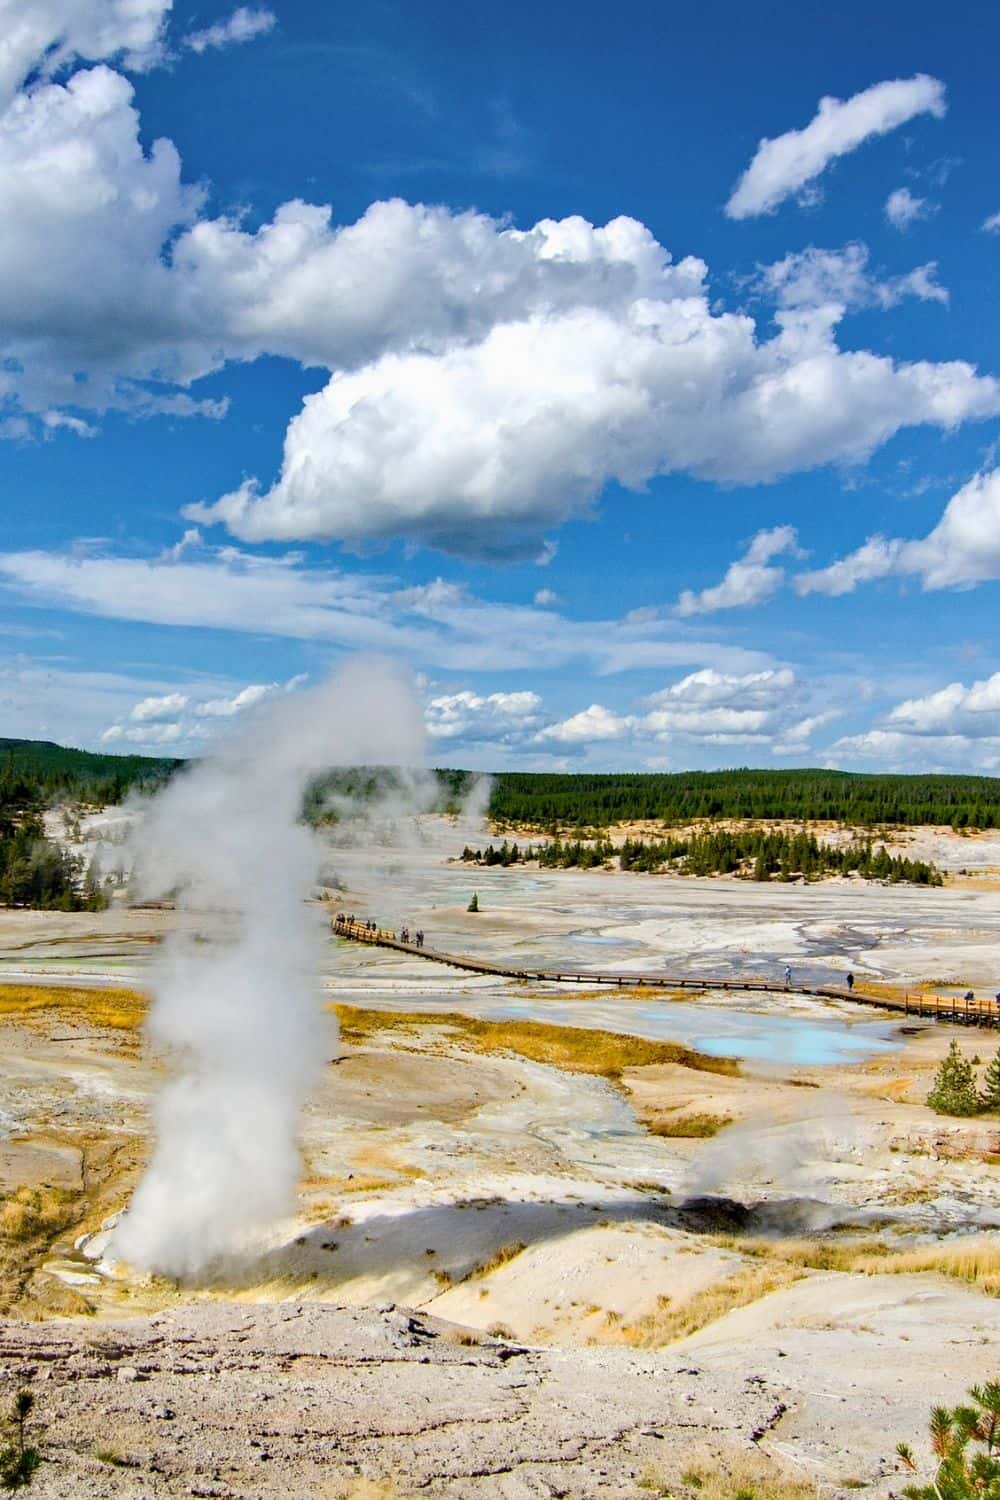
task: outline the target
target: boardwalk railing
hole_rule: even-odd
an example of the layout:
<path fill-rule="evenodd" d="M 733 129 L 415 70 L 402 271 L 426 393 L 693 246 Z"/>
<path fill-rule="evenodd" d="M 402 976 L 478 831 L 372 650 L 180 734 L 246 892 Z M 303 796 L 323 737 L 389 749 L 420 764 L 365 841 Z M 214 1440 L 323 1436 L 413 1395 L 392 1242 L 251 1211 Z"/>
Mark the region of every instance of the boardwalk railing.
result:
<path fill-rule="evenodd" d="M 394 931 L 368 927 L 365 923 L 338 915 L 331 923 L 336 936 L 405 953 L 465 971 L 523 980 L 631 988 L 644 988 L 699 992 L 707 991 L 787 993 L 844 1001 L 914 1017 L 960 1024 L 994 1027 L 1000 1025 L 1000 1006 L 991 1000 L 921 994 L 898 996 L 876 996 L 842 986 L 808 985 L 795 981 L 789 984 L 760 978 L 729 979 L 632 973 L 625 974 L 564 969 L 521 968 L 402 942 Z"/>

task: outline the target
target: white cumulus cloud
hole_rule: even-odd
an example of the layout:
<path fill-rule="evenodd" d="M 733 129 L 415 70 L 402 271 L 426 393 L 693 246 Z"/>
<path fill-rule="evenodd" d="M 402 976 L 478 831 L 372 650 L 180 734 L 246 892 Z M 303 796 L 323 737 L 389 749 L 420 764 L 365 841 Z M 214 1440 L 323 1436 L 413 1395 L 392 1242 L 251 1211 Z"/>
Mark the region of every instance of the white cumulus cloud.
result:
<path fill-rule="evenodd" d="M 597 702 L 569 718 L 544 727 L 535 738 L 539 741 L 555 740 L 567 745 L 581 745 L 603 741 L 628 740 L 636 744 L 664 743 L 676 739 L 688 744 L 732 744 L 765 743 L 788 727 L 802 702 L 803 690 L 792 668 L 780 667 L 745 673 L 729 673 L 706 667 L 690 674 L 644 700 L 642 714 L 621 714 Z M 801 734 L 805 741 L 815 724 Z"/>
<path fill-rule="evenodd" d="M 805 717 L 784 727 L 780 733 L 780 737 L 772 746 L 772 754 L 782 756 L 800 755 L 804 753 L 811 739 L 816 732 L 843 715 L 843 709 L 829 709 Z"/>
<path fill-rule="evenodd" d="M 171 273 L 161 258 L 162 244 L 175 227 L 193 219 L 202 201 L 202 191 L 182 184 L 178 153 L 168 140 L 155 140 L 147 154 L 140 143 L 131 83 L 101 63 L 73 74 L 65 84 L 45 83 L 20 96 L 0 117 L 0 349 L 5 361 L 0 377 L 0 395 L 35 413 L 64 407 L 100 410 L 116 405 L 156 409 L 156 396 L 136 383 L 154 377 L 167 382 L 186 372 L 178 341 Z M 158 404 L 168 410 L 181 395 L 190 410 L 199 404 L 183 393 L 167 393 Z"/>
<path fill-rule="evenodd" d="M 193 396 L 191 386 L 227 362 L 277 354 L 332 373 L 288 425 L 281 474 L 190 505 L 190 517 L 226 524 L 241 539 L 338 540 L 357 547 L 398 536 L 476 557 L 550 557 L 545 531 L 591 510 L 609 482 L 639 490 L 657 475 L 679 472 L 729 483 L 758 483 L 832 462 L 858 462 L 902 428 L 923 423 L 947 428 L 1000 411 L 1000 384 L 964 363 L 900 362 L 836 344 L 836 307 L 784 306 L 775 336 L 763 337 L 750 317 L 718 310 L 709 297 L 705 263 L 690 256 L 677 264 L 644 225 L 624 216 L 598 227 L 577 216 L 520 229 L 484 215 L 393 201 L 373 204 L 354 224 L 334 225 L 328 207 L 291 200 L 253 230 L 234 217 L 205 218 L 203 189 L 185 184 L 176 148 L 167 140 L 144 144 L 130 83 L 100 59 L 152 57 L 162 37 L 167 0 L 40 0 L 41 27 L 10 46 L 9 76 L 21 90 L 0 116 L 0 432 L 19 440 L 59 423 L 83 435 L 94 430 L 88 416 L 110 409 L 222 417 L 226 401 Z M 942 108 L 939 84 L 918 79 L 875 89 L 882 120 L 907 108 Z M 48 46 L 93 63 L 59 82 L 29 74 Z M 929 265 L 911 273 L 914 295 L 941 297 Z M 244 31 L 266 12 L 243 8 L 221 26 Z"/>
<path fill-rule="evenodd" d="M 826 567 L 798 575 L 794 585 L 800 594 L 819 593 L 837 596 L 852 592 L 860 584 L 891 576 L 916 576 L 927 590 L 970 586 L 1000 578 L 1000 467 L 976 475 L 951 497 L 937 525 L 925 537 L 911 540 L 873 536 L 852 554 Z"/>
<path fill-rule="evenodd" d="M 757 286 L 783 306 L 793 308 L 816 308 L 831 305 L 848 310 L 870 307 L 893 308 L 907 296 L 948 303 L 948 291 L 937 282 L 937 263 L 932 261 L 896 276 L 878 277 L 869 270 L 870 255 L 867 246 L 855 240 L 839 250 L 827 250 L 811 246 L 800 252 L 792 252 L 781 259 L 758 269 Z"/>
<path fill-rule="evenodd" d="M 615 311 L 594 307 L 497 325 L 479 343 L 456 345 L 440 353 L 390 354 L 352 372 L 336 374 L 324 390 L 308 397 L 287 430 L 281 475 L 268 491 L 251 479 L 213 505 L 193 504 L 185 513 L 197 522 L 222 522 L 242 540 L 335 539 L 354 544 L 402 535 L 452 552 L 481 557 L 538 556 L 545 529 L 590 511 L 601 489 L 612 480 L 637 490 L 658 474 L 681 472 L 723 482 L 758 483 L 835 461 L 859 461 L 903 427 L 924 422 L 949 428 L 966 419 L 1000 412 L 1000 384 L 961 362 L 899 364 L 871 353 L 839 350 L 833 335 L 838 309 L 784 310 L 776 337 L 758 342 L 753 321 L 743 315 L 714 313 L 704 295 L 641 300 Z"/>
<path fill-rule="evenodd" d="M 817 179 L 832 161 L 855 150 L 868 139 L 887 133 L 924 112 L 939 118 L 945 114 L 945 90 L 942 82 L 921 73 L 909 79 L 881 82 L 843 101 L 832 97 L 821 98 L 816 115 L 806 127 L 763 141 L 725 206 L 728 217 L 741 220 L 769 212 Z"/>
<path fill-rule="evenodd" d="M 894 727 L 913 734 L 961 734 L 971 738 L 1000 737 L 1000 672 L 969 686 L 956 682 L 925 696 L 906 700 L 895 706 L 887 717 L 887 722 Z"/>
<path fill-rule="evenodd" d="M 277 691 L 278 683 L 249 685 L 231 697 L 208 700 L 196 706 L 195 713 L 199 718 L 223 718 L 232 717 L 258 704 L 265 698 Z"/>
<path fill-rule="evenodd" d="M 596 703 L 570 717 L 548 726 L 537 736 L 541 740 L 553 740 L 567 744 L 581 744 L 622 739 L 634 729 L 637 720 L 631 716 L 621 716 Z"/>
<path fill-rule="evenodd" d="M 436 739 L 503 739 L 511 735 L 519 737 L 537 722 L 541 705 L 541 698 L 532 691 L 499 692 L 483 695 L 467 690 L 451 693 L 430 698 L 424 710 L 429 735 Z"/>
<path fill-rule="evenodd" d="M 752 740 L 767 738 L 778 729 L 788 711 L 801 701 L 801 692 L 794 671 L 784 667 L 743 674 L 724 673 L 712 668 L 701 669 L 648 698 L 649 711 L 640 722 L 643 729 L 661 738 L 680 734 L 698 739 Z"/>
<path fill-rule="evenodd" d="M 100 738 L 107 743 L 120 740 L 139 745 L 154 746 L 198 740 L 215 730 L 210 728 L 211 721 L 229 720 L 253 708 L 278 691 L 281 685 L 271 683 L 248 685 L 224 696 L 205 698 L 177 691 L 161 695 L 150 695 L 136 702 L 125 716 L 104 730 Z M 306 678 L 300 675 L 283 684 L 285 691 L 294 692 Z"/>
<path fill-rule="evenodd" d="M 5 108 L 31 73 L 48 79 L 74 60 L 95 61 L 120 57 L 126 67 L 143 71 L 163 58 L 163 31 L 173 0 L 0 0 L 0 109 Z"/>
<path fill-rule="evenodd" d="M 956 681 L 924 694 L 899 701 L 876 724 L 859 733 L 836 740 L 825 753 L 830 764 L 869 764 L 902 771 L 947 771 L 997 773 L 1000 769 L 1000 671 L 970 684 Z"/>
<path fill-rule="evenodd" d="M 707 268 L 693 257 L 676 264 L 643 225 L 624 217 L 598 228 L 577 217 L 520 230 L 478 214 L 394 202 L 374 204 L 355 225 L 333 226 L 328 208 L 293 201 L 253 232 L 231 218 L 202 219 L 203 192 L 184 184 L 177 152 L 168 140 L 144 149 L 129 82 L 100 62 L 60 83 L 34 82 L 0 117 L 0 397 L 13 407 L 7 431 L 24 436 L 16 408 L 91 430 L 77 411 L 112 407 L 220 416 L 225 403 L 194 399 L 189 385 L 227 361 L 277 353 L 334 372 L 325 390 L 309 398 L 287 431 L 282 475 L 267 491 L 252 483 L 196 511 L 251 539 L 282 536 L 364 542 L 400 533 L 459 552 L 538 556 L 544 528 L 586 511 L 609 480 L 639 488 L 656 474 L 683 470 L 710 479 L 750 483 L 835 460 L 860 459 L 905 424 L 949 425 L 998 409 L 1000 389 L 966 365 L 901 364 L 836 347 L 832 318 L 798 306 L 782 313 L 777 336 L 763 341 L 749 318 L 714 311 L 705 288 Z M 73 43 L 77 56 L 154 46 L 166 9 L 136 0 L 139 30 L 120 24 L 101 41 Z M 931 268 L 922 268 L 924 292 L 935 296 Z"/>
<path fill-rule="evenodd" d="M 920 219 L 928 217 L 936 211 L 937 206 L 926 199 L 912 194 L 908 188 L 904 186 L 891 192 L 886 200 L 885 212 L 888 222 L 899 231 L 903 232 Z"/>
<path fill-rule="evenodd" d="M 101 740 L 106 743 L 122 741 L 145 747 L 155 747 L 179 744 L 191 736 L 180 722 L 167 722 L 165 723 L 149 723 L 131 727 L 115 723 L 102 733 Z"/>
<path fill-rule="evenodd" d="M 785 525 L 759 531 L 753 538 L 743 557 L 731 564 L 720 583 L 697 592 L 684 590 L 675 607 L 675 614 L 686 616 L 739 607 L 749 607 L 763 602 L 774 594 L 784 581 L 785 569 L 771 565 L 771 559 L 780 554 L 797 551 L 797 533 L 794 527 Z"/>
<path fill-rule="evenodd" d="M 843 737 L 833 743 L 824 754 L 828 764 L 874 765 L 881 769 L 905 772 L 946 772 L 995 774 L 1000 767 L 1000 739 L 974 739 L 960 734 L 919 735 L 895 729 L 874 728 L 859 734 Z"/>
<path fill-rule="evenodd" d="M 132 721 L 145 723 L 156 720 L 171 719 L 186 708 L 189 700 L 186 694 L 171 693 L 167 695 L 146 697 L 134 705 L 130 712 L 129 717 Z"/>

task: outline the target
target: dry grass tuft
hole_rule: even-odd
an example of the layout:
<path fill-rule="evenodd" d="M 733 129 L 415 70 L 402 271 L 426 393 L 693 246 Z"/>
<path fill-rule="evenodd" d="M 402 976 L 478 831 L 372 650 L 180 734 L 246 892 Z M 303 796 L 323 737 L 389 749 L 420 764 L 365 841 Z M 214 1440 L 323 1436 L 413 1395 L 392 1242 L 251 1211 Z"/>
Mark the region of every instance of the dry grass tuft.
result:
<path fill-rule="evenodd" d="M 470 1329 L 459 1328 L 452 1330 L 445 1330 L 444 1335 L 445 1342 L 461 1347 L 478 1347 L 482 1344 L 483 1336 L 480 1332 Z"/>
<path fill-rule="evenodd" d="M 595 1029 L 582 1029 L 524 1020 L 487 1021 L 457 1013 L 436 1013 L 384 1011 L 336 1005 L 343 1039 L 354 1044 L 363 1043 L 384 1030 L 414 1031 L 422 1027 L 446 1028 L 471 1050 L 482 1053 L 505 1051 L 570 1071 L 578 1071 L 616 1080 L 628 1069 L 655 1065 L 672 1064 L 727 1076 L 739 1076 L 739 1065 L 735 1059 L 711 1057 L 685 1046 Z"/>
<path fill-rule="evenodd" d="M 871 1275 L 915 1274 L 933 1272 L 965 1281 L 990 1296 L 1000 1296 L 1000 1241 L 984 1238 L 963 1238 L 952 1244 L 940 1243 L 905 1251 L 894 1250 L 878 1239 L 839 1243 L 826 1240 L 785 1240 L 745 1239 L 738 1236 L 719 1236 L 712 1243 L 762 1260 L 774 1266 Z"/>
<path fill-rule="evenodd" d="M 655 1118 L 646 1124 L 648 1132 L 654 1136 L 670 1138 L 710 1138 L 732 1123 L 732 1117 L 708 1112 L 693 1112 L 689 1114 L 668 1115 L 662 1118 Z"/>
<path fill-rule="evenodd" d="M 112 1467 L 123 1468 L 135 1468 L 139 1466 L 136 1460 L 129 1457 L 116 1448 L 104 1447 L 95 1450 L 95 1456 L 98 1461 Z"/>
<path fill-rule="evenodd" d="M 518 1240 L 501 1246 L 487 1259 L 473 1267 L 468 1273 L 464 1280 L 484 1277 L 499 1269 L 520 1255 L 527 1247 L 524 1241 Z"/>
<path fill-rule="evenodd" d="M 698 1292 L 679 1308 L 661 1299 L 653 1310 L 622 1329 L 622 1341 L 633 1347 L 644 1348 L 658 1348 L 694 1333 L 732 1311 L 748 1305 L 801 1278 L 805 1271 L 789 1265 L 775 1264 L 751 1267 Z"/>
<path fill-rule="evenodd" d="M 13 1310 L 22 1296 L 36 1265 L 44 1258 L 55 1239 L 71 1225 L 78 1221 L 80 1213 L 80 1194 L 62 1188 L 21 1186 L 0 1200 L 0 1311 L 7 1313 Z"/>
<path fill-rule="evenodd" d="M 148 996 L 137 990 L 122 988 L 93 989 L 73 987 L 0 984 L 0 1016 L 38 1027 L 55 1013 L 75 1023 L 124 1032 L 135 1032 L 143 1025 L 148 1007 Z"/>
<path fill-rule="evenodd" d="M 935 1272 L 966 1281 L 988 1295 L 1000 1297 L 1000 1243 L 987 1240 L 976 1240 L 952 1245 L 939 1245 L 891 1254 L 881 1258 L 861 1256 L 852 1269 L 867 1274 L 901 1274 L 925 1272 Z"/>
<path fill-rule="evenodd" d="M 733 1500 L 737 1496 L 753 1496 L 755 1500 L 815 1500 L 815 1486 L 803 1478 L 791 1474 L 762 1452 L 713 1453 L 677 1456 L 685 1467 L 679 1476 L 669 1475 L 658 1465 L 649 1465 L 638 1477 L 637 1483 L 639 1491 L 673 1500 Z"/>
<path fill-rule="evenodd" d="M 72 1222 L 74 1206 L 78 1199 L 78 1194 L 59 1188 L 21 1186 L 0 1201 L 0 1245 L 22 1245 L 34 1240 L 49 1240 Z"/>
<path fill-rule="evenodd" d="M 884 1242 L 874 1238 L 845 1242 L 823 1239 L 786 1239 L 746 1238 L 732 1234 L 711 1236 L 711 1243 L 753 1258 L 803 1269 L 848 1272 L 854 1270 L 859 1257 L 874 1258 L 884 1256 L 890 1253 Z"/>
<path fill-rule="evenodd" d="M 868 997 L 898 1002 L 903 1000 L 907 992 L 907 986 L 880 981 L 861 976 L 855 983 L 855 992 Z M 915 987 L 909 986 L 911 994 Z"/>

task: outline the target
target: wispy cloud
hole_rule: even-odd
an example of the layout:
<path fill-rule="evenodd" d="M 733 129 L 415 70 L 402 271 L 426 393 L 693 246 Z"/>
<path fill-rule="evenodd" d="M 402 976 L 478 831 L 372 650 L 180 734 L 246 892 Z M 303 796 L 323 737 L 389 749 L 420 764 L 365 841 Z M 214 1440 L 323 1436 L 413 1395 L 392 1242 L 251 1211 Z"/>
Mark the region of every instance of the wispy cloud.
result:
<path fill-rule="evenodd" d="M 906 186 L 891 191 L 885 203 L 885 214 L 889 223 L 899 231 L 904 232 L 915 222 L 929 217 L 938 210 L 939 205 L 932 202 L 925 198 L 912 194 Z"/>
<path fill-rule="evenodd" d="M 278 22 L 274 13 L 265 7 L 239 6 L 227 19 L 200 30 L 188 33 L 183 39 L 183 45 L 198 54 L 248 42 L 269 33 Z"/>
<path fill-rule="evenodd" d="M 394 579 L 302 566 L 295 558 L 265 559 L 224 548 L 193 560 L 149 559 L 110 555 L 27 552 L 0 554 L 0 583 L 25 602 L 108 618 L 184 628 L 203 628 L 320 642 L 342 648 L 396 652 L 419 664 L 458 670 L 554 669 L 577 661 L 602 674 L 708 664 L 730 671 L 753 670 L 769 663 L 768 655 L 723 641 L 699 638 L 665 612 L 653 611 L 643 617 L 582 620 L 567 618 L 554 607 L 489 602 L 443 580 L 415 587 L 401 587 Z"/>

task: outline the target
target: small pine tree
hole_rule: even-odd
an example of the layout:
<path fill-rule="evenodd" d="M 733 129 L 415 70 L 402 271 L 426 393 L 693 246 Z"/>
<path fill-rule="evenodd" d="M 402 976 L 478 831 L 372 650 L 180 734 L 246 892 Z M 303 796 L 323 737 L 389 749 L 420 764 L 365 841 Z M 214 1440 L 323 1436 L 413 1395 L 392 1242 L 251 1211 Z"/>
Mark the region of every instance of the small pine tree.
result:
<path fill-rule="evenodd" d="M 474 892 L 466 910 L 470 912 L 479 912 L 478 894 Z"/>
<path fill-rule="evenodd" d="M 34 1396 L 30 1390 L 23 1389 L 17 1393 L 8 1421 L 11 1436 L 0 1449 L 0 1488 L 9 1493 L 29 1486 L 40 1463 L 40 1456 L 37 1449 L 26 1445 L 26 1424 L 34 1406 Z"/>
<path fill-rule="evenodd" d="M 977 1114 L 981 1108 L 976 1086 L 975 1074 L 971 1064 L 960 1053 L 957 1042 L 953 1040 L 946 1055 L 939 1066 L 932 1088 L 927 1098 L 928 1105 L 938 1113 L 956 1116 L 969 1116 Z"/>
<path fill-rule="evenodd" d="M 959 1405 L 952 1409 L 940 1407 L 931 1411 L 930 1436 L 935 1468 L 930 1484 L 907 1485 L 902 1492 L 908 1500 L 996 1500 L 1000 1495 L 1000 1462 L 997 1455 L 1000 1432 L 1000 1382 L 993 1381 L 969 1390 L 973 1405 Z M 908 1444 L 900 1443 L 895 1450 L 906 1468 L 914 1472 L 917 1466 Z"/>
<path fill-rule="evenodd" d="M 1000 1111 L 1000 1050 L 999 1048 L 993 1058 L 988 1065 L 983 1076 L 980 1094 L 980 1105 L 983 1110 Z"/>

